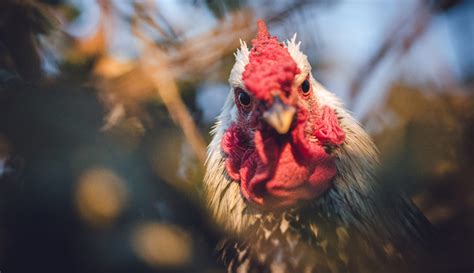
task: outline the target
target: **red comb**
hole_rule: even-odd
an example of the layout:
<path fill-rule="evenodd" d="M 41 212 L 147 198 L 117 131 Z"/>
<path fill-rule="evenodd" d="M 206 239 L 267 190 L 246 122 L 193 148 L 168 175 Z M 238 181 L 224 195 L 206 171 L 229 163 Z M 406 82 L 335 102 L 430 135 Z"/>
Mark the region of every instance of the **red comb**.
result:
<path fill-rule="evenodd" d="M 265 21 L 258 20 L 257 24 L 258 28 L 257 37 L 251 41 L 253 46 L 249 58 L 249 62 L 246 66 L 242 77 L 246 87 L 257 99 L 264 100 L 271 100 L 271 92 L 277 90 L 289 93 L 291 90 L 291 86 L 295 76 L 300 72 L 296 64 L 283 44 L 279 42 L 277 37 L 269 35 Z"/>
<path fill-rule="evenodd" d="M 266 25 L 264 21 L 260 19 L 257 22 L 257 40 L 260 41 L 267 40 L 270 38 L 270 34 L 269 33 Z"/>

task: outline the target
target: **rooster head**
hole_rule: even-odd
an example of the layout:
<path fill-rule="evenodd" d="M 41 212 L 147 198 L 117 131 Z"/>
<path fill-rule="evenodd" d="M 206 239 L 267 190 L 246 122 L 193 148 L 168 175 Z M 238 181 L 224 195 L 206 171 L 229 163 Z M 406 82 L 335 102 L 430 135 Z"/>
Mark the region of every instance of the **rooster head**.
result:
<path fill-rule="evenodd" d="M 337 172 L 334 151 L 345 142 L 345 134 L 339 123 L 335 109 L 320 102 L 317 95 L 316 84 L 311 74 L 311 68 L 305 55 L 299 51 L 299 44 L 295 44 L 294 39 L 286 44 L 279 42 L 277 38 L 270 35 L 264 22 L 259 19 L 257 37 L 251 41 L 253 48 L 249 51 L 244 43 L 236 55 L 236 61 L 229 80 L 231 85 L 232 109 L 231 119 L 222 137 L 221 148 L 224 154 L 226 174 L 235 182 L 240 184 L 240 192 L 250 204 L 266 209 L 277 209 L 293 206 L 302 201 L 315 199 L 328 189 Z"/>

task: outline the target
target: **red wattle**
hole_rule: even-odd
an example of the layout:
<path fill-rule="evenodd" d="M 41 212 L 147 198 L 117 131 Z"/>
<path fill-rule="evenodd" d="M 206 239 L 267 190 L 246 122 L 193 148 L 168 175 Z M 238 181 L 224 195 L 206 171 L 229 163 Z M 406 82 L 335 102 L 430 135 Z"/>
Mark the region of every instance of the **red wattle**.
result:
<path fill-rule="evenodd" d="M 227 154 L 227 158 L 225 162 L 225 166 L 228 174 L 232 179 L 236 180 L 240 180 L 241 163 L 248 146 L 248 140 L 246 136 L 236 127 L 238 126 L 233 125 L 228 129 L 221 142 L 221 147 L 224 153 Z"/>
<path fill-rule="evenodd" d="M 222 148 L 227 155 L 226 162 L 226 170 L 231 178 L 240 182 L 241 192 L 246 199 L 255 204 L 272 208 L 291 206 L 302 200 L 311 200 L 324 193 L 330 187 L 331 182 L 337 171 L 334 159 L 324 148 L 322 144 L 340 145 L 344 140 L 345 134 L 340 127 L 334 111 L 329 108 L 324 107 L 321 116 L 321 122 L 318 122 L 315 131 L 318 141 L 309 141 L 305 133 L 305 127 L 307 119 L 307 113 L 303 110 L 299 112 L 296 125 L 291 134 L 284 136 L 275 136 L 261 128 L 254 132 L 253 142 L 248 140 L 248 135 L 235 123 L 230 126 L 223 137 Z"/>

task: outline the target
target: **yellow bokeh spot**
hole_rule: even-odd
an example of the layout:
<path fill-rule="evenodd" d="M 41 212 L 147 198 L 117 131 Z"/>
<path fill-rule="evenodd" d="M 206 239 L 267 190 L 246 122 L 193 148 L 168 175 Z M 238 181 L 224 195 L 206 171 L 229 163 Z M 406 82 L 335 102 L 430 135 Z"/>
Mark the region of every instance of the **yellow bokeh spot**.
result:
<path fill-rule="evenodd" d="M 143 223 L 135 228 L 132 234 L 132 246 L 137 256 L 151 266 L 158 267 L 179 267 L 187 265 L 192 260 L 192 244 L 190 235 L 175 226 L 157 223 Z"/>
<path fill-rule="evenodd" d="M 120 177 L 110 170 L 103 168 L 96 168 L 87 170 L 80 176 L 76 193 L 76 204 L 81 217 L 88 223 L 92 225 L 103 225 L 110 224 L 113 220 L 117 218 L 125 205 L 127 197 L 127 190 L 124 182 Z"/>

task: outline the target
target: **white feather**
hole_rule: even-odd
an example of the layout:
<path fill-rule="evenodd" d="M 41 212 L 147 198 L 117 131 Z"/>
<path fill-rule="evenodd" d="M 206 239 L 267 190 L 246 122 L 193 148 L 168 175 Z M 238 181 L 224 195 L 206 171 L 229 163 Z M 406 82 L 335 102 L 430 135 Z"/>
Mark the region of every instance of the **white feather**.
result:
<path fill-rule="evenodd" d="M 248 64 L 249 60 L 249 50 L 246 43 L 245 42 L 241 40 L 240 42 L 241 46 L 239 50 L 238 48 L 235 54 L 234 53 L 235 59 L 235 63 L 231 71 L 229 79 L 229 83 L 232 88 L 241 87 L 239 88 L 244 88 L 242 79 L 242 75 L 245 70 L 245 66 Z"/>
<path fill-rule="evenodd" d="M 296 42 L 296 40 L 297 34 L 295 33 L 292 38 L 293 39 L 287 40 L 285 44 L 291 57 L 295 61 L 297 65 L 300 70 L 300 73 L 296 76 L 295 80 L 295 84 L 299 85 L 306 77 L 311 71 L 311 66 L 308 60 L 306 55 L 301 52 L 300 47 L 301 42 Z"/>

